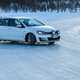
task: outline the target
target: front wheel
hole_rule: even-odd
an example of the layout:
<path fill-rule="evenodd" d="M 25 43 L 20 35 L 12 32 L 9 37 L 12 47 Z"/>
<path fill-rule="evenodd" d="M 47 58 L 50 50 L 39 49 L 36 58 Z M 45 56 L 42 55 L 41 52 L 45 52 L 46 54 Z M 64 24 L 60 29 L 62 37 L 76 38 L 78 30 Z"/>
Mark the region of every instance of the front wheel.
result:
<path fill-rule="evenodd" d="M 30 33 L 26 36 L 26 42 L 27 42 L 32 45 L 36 43 L 36 39 L 35 35 L 34 35 Z"/>

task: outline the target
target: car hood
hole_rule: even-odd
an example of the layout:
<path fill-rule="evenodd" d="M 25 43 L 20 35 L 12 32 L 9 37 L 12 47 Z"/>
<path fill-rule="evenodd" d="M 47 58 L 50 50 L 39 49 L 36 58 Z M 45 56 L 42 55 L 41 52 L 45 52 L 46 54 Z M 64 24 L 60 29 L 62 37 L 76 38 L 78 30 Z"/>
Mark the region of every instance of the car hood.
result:
<path fill-rule="evenodd" d="M 49 32 L 53 30 L 55 31 L 55 28 L 50 26 L 33 26 L 29 28 L 36 30 L 37 31 L 42 31 Z"/>

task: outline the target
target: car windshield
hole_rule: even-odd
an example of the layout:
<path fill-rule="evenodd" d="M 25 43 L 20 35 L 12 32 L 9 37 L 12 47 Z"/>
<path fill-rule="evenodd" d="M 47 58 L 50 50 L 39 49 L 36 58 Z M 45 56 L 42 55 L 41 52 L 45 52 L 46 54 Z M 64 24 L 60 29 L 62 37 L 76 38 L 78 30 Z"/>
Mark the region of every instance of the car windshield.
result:
<path fill-rule="evenodd" d="M 19 19 L 20 21 L 21 22 L 28 26 L 41 26 L 45 25 L 45 24 L 35 19 Z"/>

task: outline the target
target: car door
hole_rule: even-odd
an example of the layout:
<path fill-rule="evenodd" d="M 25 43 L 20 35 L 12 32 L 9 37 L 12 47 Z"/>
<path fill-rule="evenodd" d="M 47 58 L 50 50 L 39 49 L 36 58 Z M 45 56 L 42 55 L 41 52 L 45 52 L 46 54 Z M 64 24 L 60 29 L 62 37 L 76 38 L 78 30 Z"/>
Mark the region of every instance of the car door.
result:
<path fill-rule="evenodd" d="M 7 27 L 8 29 L 8 19 L 0 19 L 0 39 L 9 39 L 7 37 L 9 36 L 8 31 Z"/>
<path fill-rule="evenodd" d="M 9 32 L 7 32 L 8 36 L 7 38 L 9 38 L 11 40 L 20 40 L 24 41 L 25 33 L 25 27 L 17 20 L 19 19 L 9 19 L 7 31 Z"/>

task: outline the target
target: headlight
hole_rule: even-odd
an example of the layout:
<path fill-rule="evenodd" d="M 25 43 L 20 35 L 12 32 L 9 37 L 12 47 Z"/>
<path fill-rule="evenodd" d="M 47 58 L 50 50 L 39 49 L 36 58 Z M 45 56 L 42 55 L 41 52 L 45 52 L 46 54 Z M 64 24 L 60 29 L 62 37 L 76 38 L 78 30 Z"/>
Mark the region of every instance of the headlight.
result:
<path fill-rule="evenodd" d="M 46 33 L 42 31 L 38 31 L 36 32 L 40 35 L 41 35 Z"/>
<path fill-rule="evenodd" d="M 55 34 L 55 31 L 52 31 L 52 34 Z"/>

